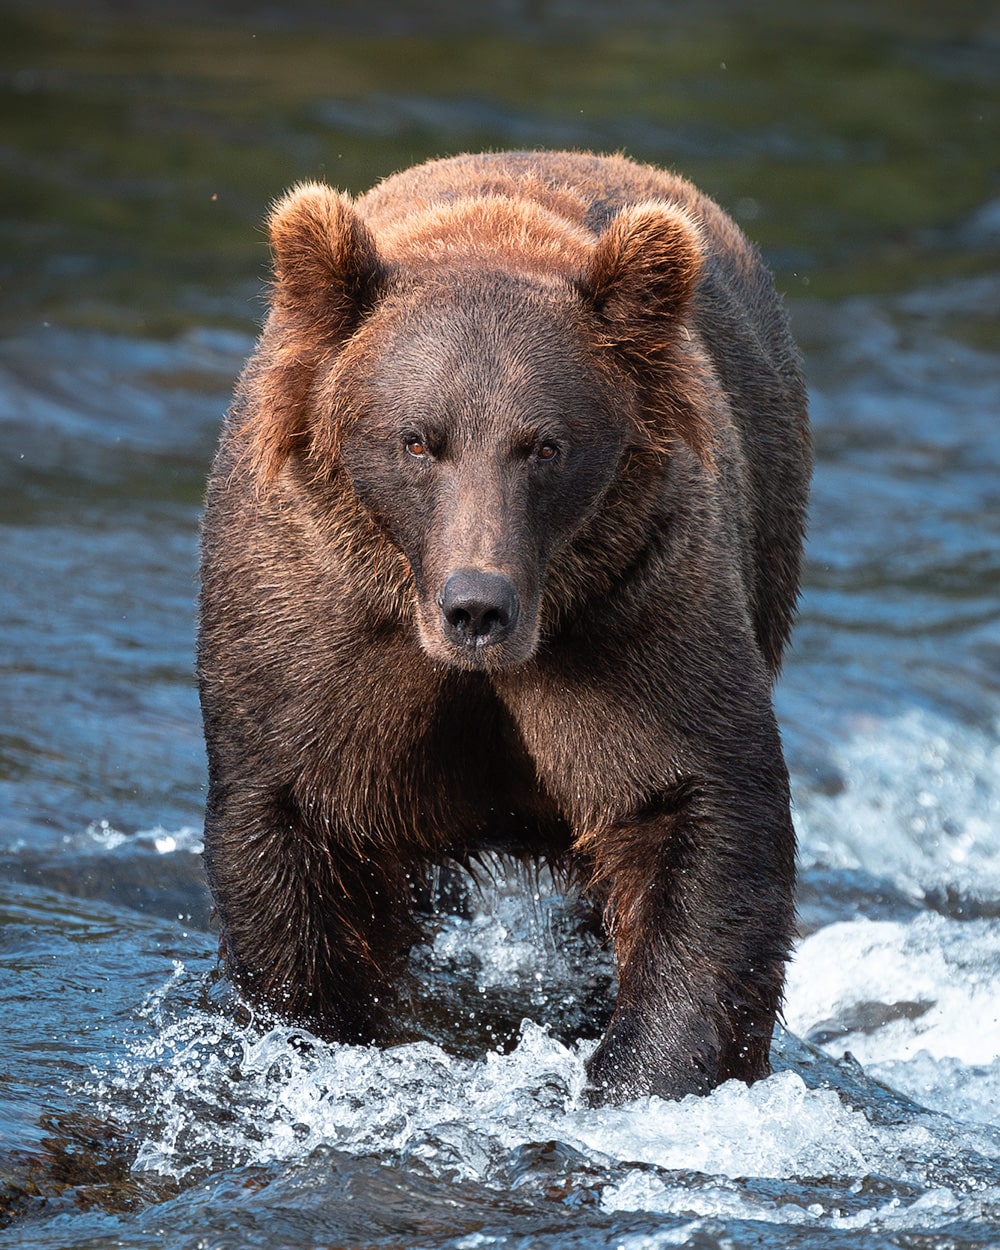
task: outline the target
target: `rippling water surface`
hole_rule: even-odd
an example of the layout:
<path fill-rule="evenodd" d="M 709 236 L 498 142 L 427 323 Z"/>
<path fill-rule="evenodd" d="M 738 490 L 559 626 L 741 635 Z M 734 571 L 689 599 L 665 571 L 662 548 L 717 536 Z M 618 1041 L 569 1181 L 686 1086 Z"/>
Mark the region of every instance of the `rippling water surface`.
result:
<path fill-rule="evenodd" d="M 806 13 L 787 5 L 514 4 L 483 13 L 441 1 L 420 14 L 384 3 L 204 11 L 92 5 L 6 5 L 0 17 L 0 510 L 4 636 L 0 767 L 0 1244 L 22 1247 L 755 1247 L 985 1247 L 1000 1244 L 1000 311 L 1000 22 L 989 4 L 954 3 L 933 13 L 889 0 Z M 618 149 L 686 171 L 734 212 L 773 263 L 809 363 L 818 456 L 806 590 L 778 701 L 793 777 L 800 844 L 800 936 L 770 1080 L 693 1099 L 592 1110 L 581 1104 L 584 1065 L 609 997 L 609 967 L 548 881 L 508 882 L 504 869 L 456 915 L 439 908 L 414 963 L 413 1044 L 388 1050 L 303 1044 L 301 1034 L 240 1026 L 218 966 L 199 857 L 204 768 L 192 664 L 197 528 L 204 477 L 232 380 L 254 339 L 266 259 L 259 223 L 269 200 L 297 178 L 324 177 L 353 191 L 414 160 L 469 148 L 558 145 Z"/>

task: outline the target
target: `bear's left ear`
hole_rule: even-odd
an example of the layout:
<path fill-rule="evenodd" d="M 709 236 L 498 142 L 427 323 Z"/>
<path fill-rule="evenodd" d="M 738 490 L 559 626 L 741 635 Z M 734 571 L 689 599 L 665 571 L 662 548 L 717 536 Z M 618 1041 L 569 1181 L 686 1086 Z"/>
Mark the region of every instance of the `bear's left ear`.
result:
<path fill-rule="evenodd" d="M 667 204 L 652 202 L 625 208 L 608 225 L 598 239 L 579 287 L 605 321 L 623 326 L 640 324 L 648 334 L 658 324 L 660 334 L 673 338 L 676 334 L 677 324 L 695 288 L 704 256 L 698 227 L 684 211 Z"/>
<path fill-rule="evenodd" d="M 358 214 L 350 199 L 322 183 L 301 183 L 275 204 L 268 222 L 269 236 L 274 256 L 274 284 L 271 304 L 301 322 L 312 346 L 333 346 L 351 334 L 376 302 L 385 276 L 373 236 Z"/>
<path fill-rule="evenodd" d="M 693 450 L 707 471 L 713 469 L 715 435 L 712 416 L 720 405 L 712 385 L 712 371 L 685 326 L 685 315 L 699 279 L 704 256 L 702 239 L 697 225 L 681 208 L 655 200 L 624 209 L 610 222 L 596 242 L 585 270 L 576 286 L 599 319 L 606 344 L 617 352 L 635 379 L 641 393 L 636 419 L 645 446 L 666 452 L 680 440 Z"/>

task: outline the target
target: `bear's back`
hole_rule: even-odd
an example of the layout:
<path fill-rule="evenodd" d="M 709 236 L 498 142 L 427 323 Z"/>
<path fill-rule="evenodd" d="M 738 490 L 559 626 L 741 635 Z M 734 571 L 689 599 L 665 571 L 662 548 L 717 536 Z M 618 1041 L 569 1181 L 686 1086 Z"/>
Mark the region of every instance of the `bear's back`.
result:
<path fill-rule="evenodd" d="M 698 224 L 706 247 L 698 297 L 693 304 L 693 322 L 709 346 L 726 388 L 739 396 L 748 347 L 764 355 L 788 391 L 788 405 L 802 416 L 800 433 L 804 430 L 805 396 L 797 352 L 788 327 L 787 318 L 768 271 L 755 248 L 726 213 L 716 203 L 681 176 L 619 156 L 559 151 L 471 154 L 431 161 L 387 177 L 358 200 L 358 211 L 378 235 L 380 229 L 395 229 L 418 215 L 460 200 L 484 198 L 527 200 L 597 237 L 622 208 L 652 200 L 676 205 Z"/>

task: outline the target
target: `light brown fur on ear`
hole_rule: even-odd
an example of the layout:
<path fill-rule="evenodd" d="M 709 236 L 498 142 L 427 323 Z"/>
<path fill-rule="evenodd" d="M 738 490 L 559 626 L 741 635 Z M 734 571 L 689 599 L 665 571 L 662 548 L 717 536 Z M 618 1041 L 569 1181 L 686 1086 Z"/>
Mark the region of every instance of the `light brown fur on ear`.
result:
<path fill-rule="evenodd" d="M 252 472 L 262 485 L 276 477 L 293 449 L 309 441 L 309 398 L 318 367 L 349 339 L 380 296 L 388 269 L 381 263 L 374 238 L 348 197 L 320 183 L 305 183 L 292 189 L 274 205 L 267 223 L 274 257 L 274 282 L 271 297 L 271 312 L 255 361 L 243 379 L 241 407 L 246 414 L 239 431 Z"/>
<path fill-rule="evenodd" d="M 616 216 L 599 237 L 581 284 L 599 313 L 607 319 L 675 320 L 680 317 L 696 285 L 702 262 L 703 248 L 698 228 L 689 216 L 679 208 L 654 201 L 627 208 Z"/>
<path fill-rule="evenodd" d="M 642 424 L 650 448 L 666 451 L 679 438 L 693 450 L 707 470 L 713 468 L 713 429 L 706 416 L 713 406 L 707 394 L 713 389 L 710 366 L 702 360 L 686 321 L 687 308 L 697 286 L 704 255 L 702 236 L 696 223 L 682 208 L 652 200 L 623 209 L 600 234 L 578 287 L 603 324 L 606 345 L 617 351 L 630 369 L 644 395 L 643 409 L 650 419 Z M 694 397 L 705 390 L 704 400 Z"/>
<path fill-rule="evenodd" d="M 275 204 L 268 222 L 270 240 L 274 255 L 274 286 L 271 305 L 295 320 L 312 344 L 334 345 L 351 333 L 375 301 L 383 274 L 375 241 L 348 197 L 320 183 L 307 183 L 298 185 Z"/>

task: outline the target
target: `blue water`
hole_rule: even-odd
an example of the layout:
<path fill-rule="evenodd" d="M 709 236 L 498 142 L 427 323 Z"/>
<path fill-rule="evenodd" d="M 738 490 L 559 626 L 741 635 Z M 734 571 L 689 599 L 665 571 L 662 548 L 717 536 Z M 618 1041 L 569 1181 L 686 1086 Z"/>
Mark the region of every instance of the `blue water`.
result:
<path fill-rule="evenodd" d="M 769 2 L 744 15 L 720 3 L 643 15 L 636 6 L 514 9 L 486 22 L 443 4 L 420 23 L 389 7 L 294 8 L 212 18 L 182 6 L 168 25 L 156 11 L 10 7 L 0 18 L 0 160 L 6 182 L 0 244 L 0 595 L 4 609 L 0 756 L 0 1246 L 37 1247 L 738 1247 L 985 1247 L 1000 1244 L 1000 724 L 1000 81 L 995 20 L 977 4 L 926 15 L 890 2 L 808 16 Z M 774 264 L 810 374 L 817 463 L 802 614 L 776 699 L 792 773 L 800 845 L 800 939 L 770 1080 L 697 1099 L 588 1110 L 579 1097 L 609 972 L 547 880 L 509 883 L 503 868 L 461 917 L 440 912 L 414 965 L 420 990 L 410 1010 L 428 1040 L 391 1050 L 291 1044 L 287 1031 L 240 1026 L 219 968 L 199 854 L 204 765 L 192 664 L 198 521 L 204 477 L 234 377 L 253 343 L 265 257 L 258 223 L 271 199 L 296 178 L 325 176 L 354 190 L 410 161 L 463 148 L 526 143 L 619 147 L 688 172 L 739 216 Z"/>

